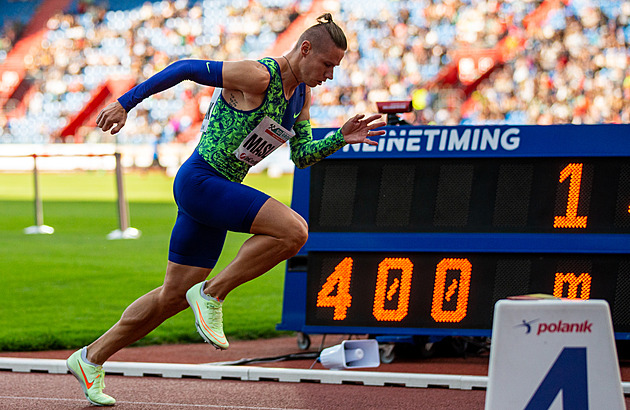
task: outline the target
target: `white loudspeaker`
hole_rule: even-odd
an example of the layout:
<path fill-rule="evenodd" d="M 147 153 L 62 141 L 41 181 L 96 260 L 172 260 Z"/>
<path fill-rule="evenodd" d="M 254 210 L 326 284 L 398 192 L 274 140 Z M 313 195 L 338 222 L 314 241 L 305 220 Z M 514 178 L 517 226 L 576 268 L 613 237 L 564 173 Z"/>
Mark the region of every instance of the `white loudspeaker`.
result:
<path fill-rule="evenodd" d="M 380 359 L 378 346 L 378 342 L 373 339 L 368 340 L 347 340 L 338 345 L 324 349 L 321 353 L 319 359 L 323 366 L 330 369 L 336 370 L 349 368 L 376 367 L 380 366 Z"/>

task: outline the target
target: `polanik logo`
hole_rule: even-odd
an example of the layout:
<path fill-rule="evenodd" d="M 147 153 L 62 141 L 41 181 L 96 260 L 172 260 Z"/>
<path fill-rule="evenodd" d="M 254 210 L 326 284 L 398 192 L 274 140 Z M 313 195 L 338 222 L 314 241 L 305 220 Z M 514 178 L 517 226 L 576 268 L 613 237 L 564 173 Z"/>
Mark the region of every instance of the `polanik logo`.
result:
<path fill-rule="evenodd" d="M 549 322 L 551 323 L 541 322 L 537 324 L 536 333 L 537 336 L 545 333 L 592 333 L 592 329 L 593 323 L 586 320 L 582 322 L 563 322 L 561 319 L 556 322 Z M 530 334 L 535 323 L 539 322 L 540 319 L 527 320 L 523 319 L 521 324 L 515 325 L 515 327 L 523 327 L 525 330 L 525 334 Z"/>

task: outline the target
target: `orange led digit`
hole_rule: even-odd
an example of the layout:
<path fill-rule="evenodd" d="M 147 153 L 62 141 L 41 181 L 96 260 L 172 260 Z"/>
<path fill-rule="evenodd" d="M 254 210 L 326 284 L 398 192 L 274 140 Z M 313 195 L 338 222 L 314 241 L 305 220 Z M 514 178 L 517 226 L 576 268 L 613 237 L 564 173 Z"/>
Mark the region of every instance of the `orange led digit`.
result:
<path fill-rule="evenodd" d="M 334 311 L 333 320 L 344 320 L 347 314 L 347 310 L 351 305 L 352 298 L 349 291 L 352 272 L 353 262 L 352 258 L 346 257 L 336 266 L 334 271 L 327 279 L 318 294 L 316 307 L 334 307 Z M 337 289 L 336 294 L 332 295 L 335 290 L 335 286 Z"/>
<path fill-rule="evenodd" d="M 556 273 L 554 284 L 554 288 L 553 295 L 556 297 L 564 297 L 563 294 L 564 284 L 568 282 L 568 293 L 566 297 L 570 299 L 577 299 L 586 300 L 590 298 L 591 283 L 592 277 L 587 273 L 583 273 L 576 277 L 575 273 Z M 577 296 L 578 287 L 581 283 L 581 290 L 580 297 Z"/>
<path fill-rule="evenodd" d="M 379 321 L 400 321 L 407 316 L 413 271 L 413 264 L 409 258 L 385 258 L 379 265 L 378 269 L 373 309 L 373 316 Z M 396 309 L 385 309 L 385 298 L 390 302 L 398 291 L 398 303 Z M 401 279 L 394 278 L 388 290 L 388 279 L 391 270 L 402 270 Z"/>
<path fill-rule="evenodd" d="M 431 313 L 431 315 L 436 322 L 459 322 L 466 316 L 468 303 L 472 266 L 468 259 L 445 258 L 437 265 Z M 457 301 L 455 310 L 444 310 L 444 300 L 450 301 L 458 287 Z M 449 270 L 460 271 L 459 284 L 455 278 L 446 289 L 446 277 Z"/>
<path fill-rule="evenodd" d="M 554 221 L 554 228 L 586 228 L 587 224 L 587 216 L 578 216 L 577 214 L 580 194 L 580 190 L 582 175 L 583 163 L 570 163 L 561 171 L 559 181 L 560 183 L 564 182 L 566 178 L 570 177 L 569 191 L 566 211 L 566 215 L 562 216 L 555 216 Z"/>

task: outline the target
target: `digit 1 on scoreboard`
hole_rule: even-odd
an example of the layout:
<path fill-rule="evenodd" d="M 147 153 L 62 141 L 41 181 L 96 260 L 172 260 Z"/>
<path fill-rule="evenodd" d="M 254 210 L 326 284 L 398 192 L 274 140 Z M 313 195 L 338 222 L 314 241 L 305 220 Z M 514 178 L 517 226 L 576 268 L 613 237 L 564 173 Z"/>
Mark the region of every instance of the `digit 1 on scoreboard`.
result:
<path fill-rule="evenodd" d="M 583 163 L 569 163 L 560 173 L 559 183 L 563 183 L 568 178 L 570 178 L 569 191 L 566 210 L 566 214 L 561 216 L 555 216 L 554 221 L 554 228 L 587 228 L 587 216 L 577 216 L 582 177 Z"/>

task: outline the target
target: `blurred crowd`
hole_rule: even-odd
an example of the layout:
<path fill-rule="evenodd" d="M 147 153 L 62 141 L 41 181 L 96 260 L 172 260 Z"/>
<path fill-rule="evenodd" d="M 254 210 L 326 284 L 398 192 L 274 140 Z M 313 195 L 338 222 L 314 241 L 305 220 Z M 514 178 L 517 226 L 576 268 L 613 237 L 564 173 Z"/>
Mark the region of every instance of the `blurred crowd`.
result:
<path fill-rule="evenodd" d="M 206 0 L 196 3 L 182 0 L 145 3 L 129 0 L 119 6 L 106 8 L 97 2 L 77 2 L 75 11 L 57 14 L 47 22 L 48 31 L 40 46 L 31 51 L 25 61 L 27 76 L 37 90 L 30 99 L 26 116 L 9 120 L 0 142 L 45 142 L 51 138 L 59 140 L 58 133 L 68 122 L 91 98 L 91 93 L 107 79 L 131 78 L 135 84 L 142 81 L 178 59 L 197 58 L 220 60 L 236 60 L 246 58 L 258 58 L 261 51 L 272 45 L 278 36 L 300 12 L 296 4 L 281 0 L 267 0 L 251 4 L 248 0 Z M 145 101 L 131 112 L 124 132 L 117 137 L 119 143 L 146 143 L 158 139 L 164 142 L 172 141 L 177 133 L 189 127 L 198 113 L 182 113 L 185 104 L 205 88 L 187 81 Z M 114 142 L 115 137 L 90 127 L 81 128 L 73 140 L 79 142 Z"/>
<path fill-rule="evenodd" d="M 512 60 L 507 62 L 479 87 L 473 98 L 473 108 L 463 120 L 472 123 L 497 123 L 507 121 L 521 123 L 545 125 L 561 123 L 585 124 L 604 123 L 630 123 L 630 68 L 628 64 L 628 44 L 630 40 L 630 2 L 601 2 L 602 7 L 596 7 L 595 2 L 583 1 L 571 1 L 569 6 L 552 12 L 545 24 L 532 27 L 526 49 Z"/>
<path fill-rule="evenodd" d="M 460 0 L 376 1 L 360 7 L 361 0 L 341 1 L 341 18 L 350 37 L 350 50 L 335 81 L 316 93 L 318 118 L 328 125 L 339 126 L 346 115 L 373 109 L 376 101 L 413 99 L 415 111 L 404 118 L 410 123 L 447 125 L 468 124 L 536 124 L 629 122 L 630 69 L 628 65 L 628 43 L 630 39 L 630 1 L 565 0 L 537 21 L 527 25 L 527 17 L 541 5 L 543 1 L 488 1 Z M 479 84 L 474 92 L 466 96 L 462 84 L 435 84 L 433 79 L 453 61 L 453 50 L 490 49 L 507 39 L 522 44 L 505 62 L 498 62 L 490 76 Z"/>
<path fill-rule="evenodd" d="M 467 124 L 534 124 L 630 122 L 630 69 L 628 65 L 628 42 L 630 38 L 630 0 L 564 0 L 533 23 L 526 20 L 543 2 L 538 0 L 398 0 L 345 0 L 323 2 L 348 35 L 349 49 L 340 67 L 335 70 L 335 79 L 314 90 L 311 113 L 313 125 L 337 127 L 353 114 L 376 112 L 376 101 L 412 99 L 415 110 L 404 117 L 409 123 L 446 125 Z M 310 8 L 309 0 L 206 0 L 196 3 L 185 0 L 139 3 L 129 0 L 117 9 L 111 0 L 108 9 L 91 2 L 75 2 L 75 9 L 49 19 L 47 37 L 25 60 L 29 77 L 38 89 L 29 102 L 26 117 L 10 120 L 0 133 L 0 142 L 46 142 L 90 99 L 90 93 L 106 79 L 126 76 L 140 82 L 179 58 L 230 60 L 260 57 L 299 14 Z M 170 141 L 192 124 L 199 113 L 186 114 L 184 103 L 205 90 L 187 81 L 144 102 L 133 111 L 119 143 Z M 442 72 L 454 63 L 454 50 L 495 48 L 509 40 L 513 46 L 508 59 L 495 61 L 493 72 L 470 93 L 457 79 L 448 83 L 434 81 Z M 81 141 L 106 142 L 113 137 L 87 127 L 76 138 Z M 15 35 L 5 29 L 0 38 L 0 57 L 15 41 Z"/>

